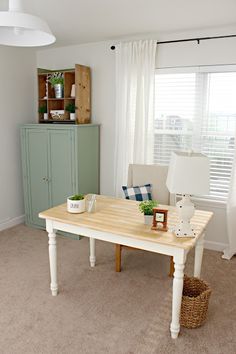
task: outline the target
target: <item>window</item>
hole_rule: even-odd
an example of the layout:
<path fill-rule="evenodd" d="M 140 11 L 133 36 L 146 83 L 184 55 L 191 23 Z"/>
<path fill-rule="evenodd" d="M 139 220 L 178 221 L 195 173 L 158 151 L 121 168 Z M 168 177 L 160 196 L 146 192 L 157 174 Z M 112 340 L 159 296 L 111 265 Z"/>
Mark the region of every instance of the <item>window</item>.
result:
<path fill-rule="evenodd" d="M 161 164 L 168 164 L 173 150 L 190 150 L 199 151 L 207 155 L 210 159 L 210 195 L 207 197 L 223 200 L 227 198 L 229 187 L 234 152 L 236 119 L 236 71 L 224 72 L 212 72 L 201 69 L 188 68 L 188 72 L 184 72 L 184 69 L 179 72 L 167 72 L 164 70 L 157 71 L 155 83 L 155 120 L 154 124 L 155 128 L 154 145 L 154 162 Z"/>

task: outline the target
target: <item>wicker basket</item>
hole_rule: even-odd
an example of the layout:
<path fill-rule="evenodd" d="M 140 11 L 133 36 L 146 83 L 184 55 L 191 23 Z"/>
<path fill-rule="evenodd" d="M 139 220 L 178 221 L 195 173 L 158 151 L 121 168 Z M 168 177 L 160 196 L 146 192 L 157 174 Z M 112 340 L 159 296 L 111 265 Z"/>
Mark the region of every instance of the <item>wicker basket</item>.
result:
<path fill-rule="evenodd" d="M 192 277 L 187 277 L 185 274 L 184 281 L 183 294 L 182 301 L 180 323 L 181 325 L 188 328 L 194 328 L 198 327 L 202 325 L 206 318 L 208 307 L 209 299 L 212 291 L 208 284 L 198 278 Z"/>

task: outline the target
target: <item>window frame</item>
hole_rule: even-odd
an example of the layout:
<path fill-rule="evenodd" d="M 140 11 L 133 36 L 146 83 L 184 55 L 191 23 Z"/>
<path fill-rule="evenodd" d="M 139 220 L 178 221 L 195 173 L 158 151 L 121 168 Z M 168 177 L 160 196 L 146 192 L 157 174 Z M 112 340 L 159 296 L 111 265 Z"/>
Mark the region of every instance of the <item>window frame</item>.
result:
<path fill-rule="evenodd" d="M 206 65 L 192 66 L 188 66 L 170 67 L 156 68 L 155 72 L 155 76 L 157 74 L 172 74 L 199 73 L 222 73 L 235 72 L 236 74 L 236 64 L 223 64 L 221 65 Z M 221 196 L 208 195 L 206 196 L 192 196 L 192 199 L 198 202 L 211 203 L 215 203 L 219 205 L 226 205 L 227 203 L 227 198 L 228 197 L 224 198 Z M 232 173 L 232 169 L 231 168 L 231 172 L 230 175 Z M 233 148 L 236 148 L 236 144 L 235 147 Z"/>

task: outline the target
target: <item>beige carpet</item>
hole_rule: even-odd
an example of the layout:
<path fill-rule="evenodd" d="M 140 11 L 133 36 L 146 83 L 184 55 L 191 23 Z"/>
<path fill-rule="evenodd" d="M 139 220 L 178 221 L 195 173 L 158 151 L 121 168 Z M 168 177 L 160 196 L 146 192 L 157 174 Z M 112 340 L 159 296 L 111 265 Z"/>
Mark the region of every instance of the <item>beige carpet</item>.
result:
<path fill-rule="evenodd" d="M 0 233 L 0 353 L 6 354 L 37 353 L 49 354 L 96 353 L 128 354 L 135 353 L 145 354 L 154 353 L 193 353 L 232 354 L 236 352 L 236 257 L 229 262 L 222 260 L 219 253 L 205 250 L 202 277 L 210 283 L 214 291 L 210 303 L 208 320 L 203 327 L 193 330 L 181 328 L 181 334 L 177 340 L 171 340 L 169 332 L 171 301 L 171 280 L 167 277 L 168 267 L 168 258 L 162 256 L 140 251 L 124 252 L 124 271 L 119 274 L 114 272 L 114 245 L 97 241 L 97 266 L 91 270 L 88 261 L 88 240 L 85 238 L 80 241 L 58 237 L 58 261 L 60 294 L 56 297 L 52 297 L 49 290 L 49 272 L 47 236 L 45 232 L 20 225 Z M 190 255 L 186 269 L 187 275 L 192 273 L 192 255 Z"/>

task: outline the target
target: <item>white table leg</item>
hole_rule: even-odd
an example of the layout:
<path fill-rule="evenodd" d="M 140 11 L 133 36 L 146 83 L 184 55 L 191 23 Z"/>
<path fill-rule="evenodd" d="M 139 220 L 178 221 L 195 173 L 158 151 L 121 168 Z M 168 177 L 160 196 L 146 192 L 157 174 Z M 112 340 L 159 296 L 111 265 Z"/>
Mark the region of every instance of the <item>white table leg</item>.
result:
<path fill-rule="evenodd" d="M 201 273 L 201 269 L 202 261 L 204 246 L 204 234 L 202 234 L 202 236 L 198 239 L 196 244 L 195 247 L 195 252 L 194 269 L 194 277 L 198 277 L 199 278 Z"/>
<path fill-rule="evenodd" d="M 180 330 L 180 315 L 182 298 L 183 284 L 184 271 L 185 263 L 185 257 L 183 260 L 179 260 L 179 256 L 178 258 L 174 257 L 174 263 L 175 267 L 173 283 L 172 305 L 172 320 L 170 328 L 172 338 L 175 339 L 177 338 Z"/>
<path fill-rule="evenodd" d="M 90 262 L 90 266 L 93 267 L 95 266 L 96 259 L 95 252 L 95 239 L 91 237 L 90 238 L 90 256 L 89 258 Z"/>
<path fill-rule="evenodd" d="M 48 245 L 49 243 L 49 256 L 50 270 L 51 282 L 50 287 L 52 294 L 52 296 L 56 296 L 58 292 L 57 275 L 57 258 L 56 239 L 56 230 L 54 230 L 51 223 L 47 221 L 47 228 L 49 240 Z"/>

